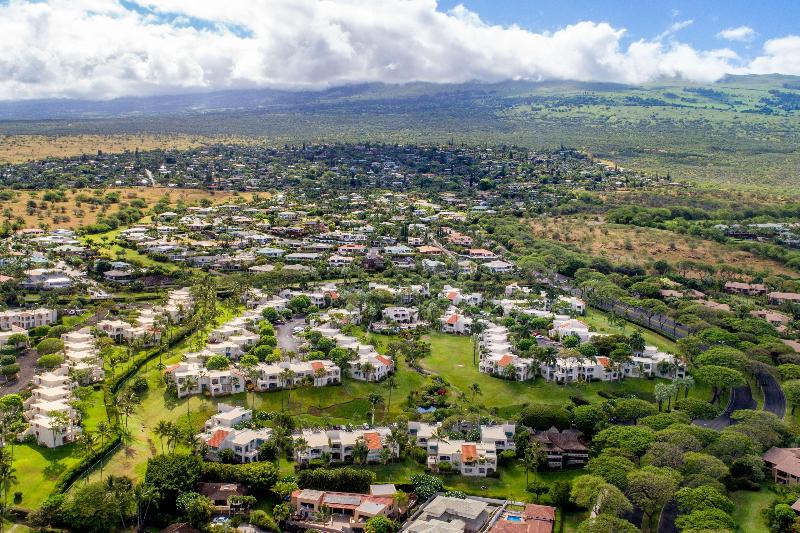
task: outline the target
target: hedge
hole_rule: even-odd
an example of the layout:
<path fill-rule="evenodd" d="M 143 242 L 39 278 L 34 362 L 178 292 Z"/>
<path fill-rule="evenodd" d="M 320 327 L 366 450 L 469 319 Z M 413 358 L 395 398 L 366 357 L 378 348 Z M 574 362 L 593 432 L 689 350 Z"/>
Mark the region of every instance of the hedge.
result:
<path fill-rule="evenodd" d="M 304 470 L 299 472 L 297 482 L 300 488 L 306 488 L 318 490 L 346 492 L 368 493 L 370 485 L 374 483 L 376 479 L 376 474 L 372 471 L 348 467 L 343 468 Z"/>

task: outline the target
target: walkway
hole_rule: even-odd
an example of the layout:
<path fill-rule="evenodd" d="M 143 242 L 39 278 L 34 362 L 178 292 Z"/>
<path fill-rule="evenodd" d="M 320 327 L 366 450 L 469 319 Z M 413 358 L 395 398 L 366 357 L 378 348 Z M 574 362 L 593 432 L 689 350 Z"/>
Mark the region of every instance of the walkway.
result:
<path fill-rule="evenodd" d="M 755 409 L 758 403 L 753 399 L 751 390 L 749 385 L 745 385 L 738 387 L 732 389 L 730 398 L 725 410 L 721 415 L 714 419 L 710 420 L 695 420 L 694 423 L 703 427 L 714 429 L 719 431 L 732 424 L 731 416 L 734 411 L 744 409 Z"/>

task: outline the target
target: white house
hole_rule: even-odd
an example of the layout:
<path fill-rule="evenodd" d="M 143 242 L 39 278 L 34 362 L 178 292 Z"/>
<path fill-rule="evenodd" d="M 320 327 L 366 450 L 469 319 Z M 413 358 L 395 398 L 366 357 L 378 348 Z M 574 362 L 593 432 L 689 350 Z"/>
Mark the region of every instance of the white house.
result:
<path fill-rule="evenodd" d="M 480 265 L 493 273 L 506 274 L 512 272 L 514 268 L 512 264 L 501 260 L 494 260 Z"/>
<path fill-rule="evenodd" d="M 0 331 L 7 331 L 16 328 L 29 329 L 45 325 L 49 325 L 57 322 L 57 313 L 55 310 L 46 308 L 39 308 L 37 309 L 27 310 L 17 309 L 4 311 L 0 312 Z"/>
<path fill-rule="evenodd" d="M 441 331 L 445 333 L 458 334 L 470 334 L 473 320 L 470 318 L 459 312 L 457 308 L 450 306 L 440 319 L 441 325 Z"/>

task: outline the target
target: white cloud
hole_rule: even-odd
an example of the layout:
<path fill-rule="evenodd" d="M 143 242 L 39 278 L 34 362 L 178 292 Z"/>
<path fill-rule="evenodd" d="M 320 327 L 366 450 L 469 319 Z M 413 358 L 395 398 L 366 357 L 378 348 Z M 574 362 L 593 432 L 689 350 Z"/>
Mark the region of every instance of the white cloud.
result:
<path fill-rule="evenodd" d="M 746 65 L 729 49 L 699 50 L 671 39 L 639 40 L 623 47 L 624 29 L 587 20 L 551 32 L 535 33 L 516 26 L 489 25 L 461 4 L 447 13 L 439 10 L 434 0 L 136 0 L 141 9 L 127 9 L 117 0 L 13 0 L 0 6 L 0 100 L 52 97 L 110 98 L 119 96 L 262 87 L 304 89 L 374 81 L 401 83 L 413 81 L 443 82 L 558 79 L 636 83 L 671 77 L 713 82 L 728 73 L 773 72 L 800 74 L 798 37 L 790 36 L 766 42 L 763 54 Z M 668 29 L 668 36 L 687 26 L 691 21 L 678 21 Z"/>
<path fill-rule="evenodd" d="M 655 40 L 662 40 L 667 37 L 671 36 L 690 26 L 694 23 L 694 19 L 687 19 L 689 20 L 677 21 L 669 25 L 666 30 L 661 33 L 655 37 Z"/>
<path fill-rule="evenodd" d="M 754 38 L 756 32 L 750 27 L 742 25 L 738 27 L 725 29 L 719 32 L 716 36 L 719 38 L 731 41 L 748 42 Z"/>

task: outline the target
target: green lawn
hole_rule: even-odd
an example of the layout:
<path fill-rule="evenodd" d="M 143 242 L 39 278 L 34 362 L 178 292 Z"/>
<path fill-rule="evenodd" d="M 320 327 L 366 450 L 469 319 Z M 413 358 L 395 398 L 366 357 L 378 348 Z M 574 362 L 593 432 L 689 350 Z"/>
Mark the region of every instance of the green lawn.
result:
<path fill-rule="evenodd" d="M 579 318 L 591 327 L 593 331 L 608 333 L 618 333 L 629 335 L 638 330 L 642 335 L 645 341 L 649 345 L 653 345 L 668 352 L 674 353 L 678 353 L 678 349 L 677 344 L 673 341 L 648 329 L 624 320 L 622 325 L 609 325 L 607 313 L 594 309 L 589 309 L 585 315 Z"/>
<path fill-rule="evenodd" d="M 159 266 L 170 272 L 184 268 L 172 262 L 159 262 L 154 260 L 148 256 L 137 251 L 116 244 L 117 235 L 125 228 L 119 228 L 108 232 L 80 237 L 83 243 L 94 248 L 102 255 L 114 260 L 125 261 L 141 267 L 154 267 Z"/>
<path fill-rule="evenodd" d="M 35 509 L 52 493 L 59 478 L 67 469 L 77 464 L 81 460 L 80 451 L 75 444 L 71 444 L 52 449 L 36 444 L 20 444 L 14 447 L 14 459 L 13 463 L 16 470 L 17 482 L 12 485 L 9 491 L 10 495 L 17 491 L 23 491 L 23 498 L 20 506 L 29 509 Z M 95 431 L 98 423 L 107 419 L 102 390 L 93 391 L 79 404 L 83 413 L 82 426 L 84 430 Z"/>
<path fill-rule="evenodd" d="M 770 486 L 766 485 L 758 492 L 742 491 L 735 492 L 731 495 L 735 505 L 733 517 L 741 532 L 752 533 L 767 533 L 769 530 L 761 515 L 761 511 L 770 505 L 774 499 L 775 495 Z"/>

